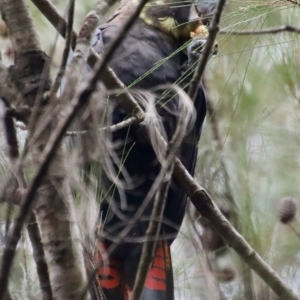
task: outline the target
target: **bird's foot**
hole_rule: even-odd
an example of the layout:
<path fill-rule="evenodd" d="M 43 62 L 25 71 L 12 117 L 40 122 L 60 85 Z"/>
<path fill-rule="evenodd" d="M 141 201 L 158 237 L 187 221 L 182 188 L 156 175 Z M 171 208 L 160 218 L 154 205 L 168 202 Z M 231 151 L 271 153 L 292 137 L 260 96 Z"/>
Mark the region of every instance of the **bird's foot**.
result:
<path fill-rule="evenodd" d="M 189 65 L 193 64 L 194 63 L 199 59 L 202 54 L 204 49 L 207 42 L 207 38 L 196 38 L 188 45 L 187 50 L 189 61 Z M 216 41 L 211 51 L 211 55 L 216 55 L 218 52 L 218 44 Z"/>

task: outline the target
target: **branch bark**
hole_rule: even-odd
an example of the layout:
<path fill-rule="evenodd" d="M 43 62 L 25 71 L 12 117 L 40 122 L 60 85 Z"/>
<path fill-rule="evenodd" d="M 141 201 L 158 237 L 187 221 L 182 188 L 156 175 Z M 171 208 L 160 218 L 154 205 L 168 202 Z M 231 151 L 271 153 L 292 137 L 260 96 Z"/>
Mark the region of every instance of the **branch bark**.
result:
<path fill-rule="evenodd" d="M 300 28 L 290 25 L 283 25 L 285 26 L 280 26 L 276 27 L 268 28 L 258 31 L 250 31 L 252 30 L 246 31 L 232 31 L 222 30 L 221 29 L 220 34 L 233 35 L 259 35 L 272 34 L 276 34 L 284 32 L 291 32 L 295 33 L 300 34 Z"/>
<path fill-rule="evenodd" d="M 279 0 L 282 2 L 287 2 L 297 6 L 300 7 L 300 2 L 299 2 L 296 0 Z"/>
<path fill-rule="evenodd" d="M 217 6 L 216 11 L 213 17 L 211 26 L 208 29 L 209 34 L 202 54 L 194 72 L 193 77 L 190 83 L 188 94 L 194 103 L 195 98 L 197 94 L 198 87 L 205 69 L 206 65 L 211 54 L 212 48 L 213 48 L 216 37 L 219 31 L 219 25 L 222 13 L 223 10 L 226 3 L 226 0 L 219 0 Z"/>

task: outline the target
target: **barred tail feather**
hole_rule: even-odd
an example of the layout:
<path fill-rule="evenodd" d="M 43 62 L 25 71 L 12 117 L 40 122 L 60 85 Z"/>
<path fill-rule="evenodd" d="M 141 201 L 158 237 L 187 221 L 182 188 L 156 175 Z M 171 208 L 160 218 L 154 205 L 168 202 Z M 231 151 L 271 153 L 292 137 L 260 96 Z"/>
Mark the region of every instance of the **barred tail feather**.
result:
<path fill-rule="evenodd" d="M 172 267 L 171 259 L 170 246 L 167 241 L 159 241 L 157 244 L 154 260 L 150 269 L 147 277 L 142 295 L 141 300 L 153 300 L 151 299 L 160 300 L 174 300 L 174 287 Z"/>
<path fill-rule="evenodd" d="M 138 255 L 135 260 L 130 259 L 130 263 L 126 262 L 126 260 L 120 261 L 122 260 L 110 257 L 104 262 L 101 255 L 102 251 L 106 248 L 104 242 L 99 242 L 98 247 L 98 251 L 95 257 L 96 263 L 103 262 L 98 271 L 98 283 L 102 290 L 107 300 L 130 300 L 132 293 L 132 284 L 127 282 L 129 278 L 126 273 L 130 270 L 136 274 L 138 263 L 140 256 Z M 170 250 L 170 246 L 167 241 L 159 241 L 156 247 L 155 256 L 146 279 L 143 291 L 140 300 L 174 300 L 174 289 L 172 267 Z"/>
<path fill-rule="evenodd" d="M 122 262 L 109 256 L 107 260 L 103 261 L 102 256 L 106 249 L 107 248 L 104 242 L 99 241 L 97 251 L 95 255 L 95 261 L 96 265 L 100 265 L 98 270 L 97 275 L 98 284 L 102 290 L 105 296 L 105 300 L 128 300 L 124 296 L 124 281 L 122 269 Z"/>

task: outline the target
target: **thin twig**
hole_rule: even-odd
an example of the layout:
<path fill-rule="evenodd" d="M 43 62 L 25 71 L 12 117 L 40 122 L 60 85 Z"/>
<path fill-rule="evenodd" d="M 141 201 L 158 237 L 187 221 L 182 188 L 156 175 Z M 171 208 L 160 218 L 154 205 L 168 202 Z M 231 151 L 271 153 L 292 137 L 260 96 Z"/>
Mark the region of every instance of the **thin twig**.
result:
<path fill-rule="evenodd" d="M 146 240 L 143 244 L 142 252 L 137 272 L 135 279 L 131 300 L 139 300 L 143 290 L 145 281 L 147 277 L 151 264 L 153 260 L 155 250 L 157 243 L 157 237 L 159 233 L 161 226 L 161 222 L 154 219 L 158 217 L 161 219 L 163 214 L 167 196 L 168 189 L 171 181 L 164 178 L 158 191 L 155 198 L 152 211 L 150 220 L 145 236 L 146 236 Z M 151 237 L 156 237 L 153 242 L 150 239 Z"/>
<path fill-rule="evenodd" d="M 99 131 L 114 132 L 132 125 L 137 125 L 143 121 L 143 119 L 139 119 L 135 117 L 131 117 L 127 119 L 117 124 L 116 124 L 109 126 L 104 127 L 97 129 Z M 85 134 L 89 131 L 87 130 L 84 130 L 80 131 L 67 131 L 66 134 L 68 136 L 76 136 Z"/>
<path fill-rule="evenodd" d="M 288 2 L 299 7 L 300 7 L 300 2 L 299 2 L 295 0 L 281 0 L 281 2 Z"/>
<path fill-rule="evenodd" d="M 290 223 L 288 223 L 287 226 L 289 226 L 297 236 L 299 238 L 300 238 L 300 234 L 296 228 Z"/>
<path fill-rule="evenodd" d="M 209 33 L 205 46 L 201 55 L 201 57 L 197 65 L 192 79 L 189 87 L 188 94 L 193 101 L 195 100 L 197 94 L 198 88 L 200 82 L 207 63 L 214 45 L 216 37 L 219 31 L 219 25 L 223 9 L 226 3 L 226 0 L 219 0 L 214 17 L 213 17 L 211 26 L 208 29 Z"/>
<path fill-rule="evenodd" d="M 10 32 L 10 38 L 14 49 L 15 57 L 15 61 L 24 68 L 30 64 L 34 54 L 38 55 L 40 59 L 43 55 L 40 50 L 40 46 L 38 38 L 32 24 L 32 21 L 30 17 L 26 6 L 23 1 L 19 1 L 9 2 L 1 0 L 0 5 L 1 12 L 5 22 Z M 11 267 L 15 253 L 17 244 L 20 238 L 25 217 L 15 236 L 14 233 L 8 237 L 2 257 L 1 271 L 0 276 L 0 298 L 1 300 L 5 299 L 8 285 L 8 280 Z M 25 30 L 27 34 L 27 39 L 22 35 L 24 31 Z M 15 221 L 14 227 L 19 222 Z M 25 76 L 29 76 L 29 74 L 24 74 Z M 21 27 L 24 30 L 20 30 Z"/>
<path fill-rule="evenodd" d="M 75 0 L 70 0 L 68 12 L 68 22 L 66 36 L 66 41 L 61 63 L 57 76 L 51 90 L 50 95 L 50 99 L 56 94 L 60 86 L 62 78 L 64 76 L 67 63 L 71 46 L 72 42 L 72 37 L 74 16 Z"/>
<path fill-rule="evenodd" d="M 135 100 L 121 81 L 117 77 L 111 69 L 104 64 L 104 69 L 102 76 L 98 79 L 103 81 L 107 89 L 112 90 L 118 90 L 123 91 L 118 94 L 118 98 L 119 102 L 123 105 L 126 110 L 131 112 L 135 111 L 137 117 L 143 115 L 143 110 L 139 108 Z M 48 20 L 59 32 L 62 37 L 66 36 L 65 35 L 65 30 L 67 23 L 65 19 L 59 14 L 53 5 L 46 0 L 32 0 L 34 4 L 38 7 Z M 94 68 L 95 63 L 100 60 L 100 56 L 92 49 L 90 49 L 90 54 L 88 59 L 88 63 L 91 68 Z M 73 39 L 72 48 L 75 49 L 75 45 L 74 43 L 77 39 L 77 32 L 73 30 Z M 58 23 L 63 25 L 56 27 Z"/>
<path fill-rule="evenodd" d="M 49 19 L 51 23 L 59 32 L 64 38 L 66 37 L 67 27 L 67 22 L 59 13 L 56 8 L 50 1 L 46 0 L 31 0 L 42 13 L 44 15 Z M 74 49 L 76 45 L 77 34 L 73 31 L 72 32 L 72 48 Z"/>
<path fill-rule="evenodd" d="M 96 129 L 97 131 L 114 132 L 132 125 L 136 126 L 137 125 L 143 121 L 143 119 L 139 119 L 135 117 L 131 117 L 117 124 L 111 125 L 112 126 L 107 126 Z M 73 131 L 68 131 L 66 132 L 66 136 L 77 136 L 86 134 L 89 131 L 87 130 L 77 130 Z M 17 127 L 22 130 L 26 131 L 27 129 L 28 128 L 24 125 L 22 124 L 16 124 L 16 128 Z"/>
<path fill-rule="evenodd" d="M 276 27 L 268 28 L 258 31 L 250 31 L 252 30 L 246 31 L 232 31 L 222 30 L 221 29 L 220 34 L 233 35 L 257 35 L 272 34 L 276 34 L 284 32 L 291 32 L 300 34 L 300 28 L 298 27 L 293 26 L 289 25 L 283 25 L 285 26 L 280 26 Z"/>

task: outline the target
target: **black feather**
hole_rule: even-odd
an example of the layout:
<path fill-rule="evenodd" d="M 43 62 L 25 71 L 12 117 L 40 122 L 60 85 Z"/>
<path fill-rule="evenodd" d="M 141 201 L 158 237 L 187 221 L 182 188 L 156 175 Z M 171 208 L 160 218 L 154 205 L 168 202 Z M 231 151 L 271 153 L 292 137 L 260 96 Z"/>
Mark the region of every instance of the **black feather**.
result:
<path fill-rule="evenodd" d="M 159 26 L 157 18 L 166 17 L 173 17 L 178 25 L 189 24 L 190 6 L 184 6 L 180 8 L 171 8 L 170 3 L 163 6 L 152 6 L 146 10 L 144 15 L 153 19 L 152 25 L 141 18 L 137 20 L 120 45 L 116 50 L 109 64 L 124 84 L 128 86 L 132 85 L 136 89 L 152 90 L 162 85 L 173 84 L 180 78 L 183 65 L 187 63 L 187 54 L 182 51 L 172 55 L 180 47 L 186 42 L 187 38 L 167 31 Z M 115 150 L 121 160 L 122 155 L 127 157 L 122 166 L 132 179 L 134 187 L 130 189 L 122 188 L 110 188 L 114 185 L 111 178 L 104 174 L 102 180 L 105 190 L 109 191 L 101 206 L 101 214 L 103 218 L 103 234 L 110 238 L 104 241 L 107 247 L 112 243 L 111 237 L 117 238 L 125 226 L 129 224 L 137 209 L 143 202 L 154 181 L 160 170 L 160 166 L 155 153 L 150 145 L 145 139 L 140 129 L 132 126 L 113 133 L 112 142 L 122 141 L 123 147 Z M 161 230 L 160 239 L 165 240 L 168 236 L 168 246 L 175 239 L 182 222 L 185 211 L 187 196 L 184 191 L 176 182 L 172 181 L 168 194 L 164 214 L 164 223 Z M 197 147 L 206 113 L 206 102 L 203 90 L 199 83 L 199 89 L 194 105 L 197 114 L 195 122 L 190 132 L 181 145 L 178 155 L 191 175 L 194 173 L 197 156 Z M 126 280 L 126 286 L 130 289 L 133 285 L 141 251 L 142 244 L 127 241 L 121 241 L 110 256 L 122 262 Z M 106 46 L 122 31 L 122 22 L 128 15 L 129 8 L 128 3 L 121 7 L 113 17 L 105 24 L 100 26 L 95 35 L 93 46 L 98 51 L 104 51 Z M 152 207 L 152 200 L 140 220 L 134 224 L 126 238 L 134 239 L 145 236 Z M 166 133 L 166 139 L 173 136 L 177 121 L 176 114 L 170 113 L 169 109 L 158 108 Z M 113 124 L 120 122 L 130 116 L 117 104 L 113 111 Z M 177 110 L 176 98 L 169 97 L 162 99 L 161 103 L 169 102 L 169 108 Z M 166 57 L 170 58 L 160 65 L 141 80 L 136 81 Z M 125 194 L 126 205 L 122 207 L 122 198 Z M 118 173 L 119 166 L 115 165 L 115 172 Z M 172 299 L 174 295 L 168 295 L 168 299 Z M 158 99 L 162 97 L 156 91 Z M 120 173 L 120 179 L 124 179 L 122 173 Z M 181 30 L 185 31 L 182 25 Z"/>

